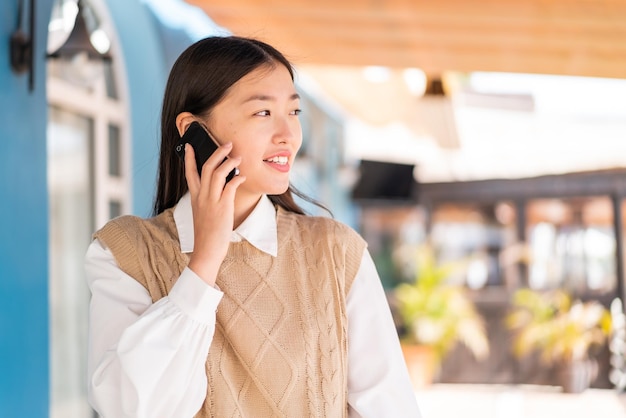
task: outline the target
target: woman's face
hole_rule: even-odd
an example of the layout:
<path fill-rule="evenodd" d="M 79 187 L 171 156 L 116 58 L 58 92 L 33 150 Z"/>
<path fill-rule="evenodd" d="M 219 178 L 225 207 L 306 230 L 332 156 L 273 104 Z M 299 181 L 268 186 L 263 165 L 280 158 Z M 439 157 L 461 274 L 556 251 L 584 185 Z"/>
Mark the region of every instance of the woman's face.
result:
<path fill-rule="evenodd" d="M 263 66 L 246 75 L 231 87 L 225 96 L 214 108 L 207 122 L 210 130 L 220 144 L 232 141 L 233 149 L 230 155 L 242 157 L 239 168 L 241 174 L 246 176 L 246 180 L 239 188 L 237 194 L 238 198 L 248 197 L 257 200 L 263 194 L 280 194 L 286 191 L 289 185 L 289 174 L 297 152 L 302 144 L 302 132 L 298 115 L 300 111 L 299 98 L 289 72 L 283 65 L 277 64 L 273 67 Z"/>

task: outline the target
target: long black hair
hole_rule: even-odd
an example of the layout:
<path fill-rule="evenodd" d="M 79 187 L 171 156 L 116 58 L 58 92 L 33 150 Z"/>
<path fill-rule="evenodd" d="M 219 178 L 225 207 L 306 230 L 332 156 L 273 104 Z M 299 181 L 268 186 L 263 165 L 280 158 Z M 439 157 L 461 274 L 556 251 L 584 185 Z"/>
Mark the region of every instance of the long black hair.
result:
<path fill-rule="evenodd" d="M 208 116 L 215 105 L 219 103 L 231 87 L 244 76 L 260 67 L 282 65 L 287 68 L 293 81 L 294 71 L 292 66 L 285 56 L 273 47 L 259 40 L 234 36 L 226 37 L 209 37 L 196 42 L 186 49 L 177 59 L 170 72 L 165 91 L 161 115 L 161 141 L 157 188 L 153 209 L 154 216 L 174 206 L 183 195 L 189 190 L 184 173 L 184 163 L 176 154 L 174 149 L 179 139 L 179 133 L 176 126 L 176 117 L 183 112 L 189 112 L 195 115 Z M 319 203 L 301 193 L 290 185 L 287 191 L 279 195 L 268 195 L 272 202 L 288 211 L 304 215 L 303 209 L 294 201 L 294 195 L 322 207 Z"/>

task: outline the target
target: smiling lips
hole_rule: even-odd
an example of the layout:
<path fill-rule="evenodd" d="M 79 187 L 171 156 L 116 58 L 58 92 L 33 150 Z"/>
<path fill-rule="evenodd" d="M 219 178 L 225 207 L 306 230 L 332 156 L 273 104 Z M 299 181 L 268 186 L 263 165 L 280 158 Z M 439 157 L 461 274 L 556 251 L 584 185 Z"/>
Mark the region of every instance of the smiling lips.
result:
<path fill-rule="evenodd" d="M 275 155 L 271 157 L 264 160 L 264 162 L 273 168 L 281 172 L 288 172 L 290 168 L 288 155 L 280 154 L 282 155 Z"/>

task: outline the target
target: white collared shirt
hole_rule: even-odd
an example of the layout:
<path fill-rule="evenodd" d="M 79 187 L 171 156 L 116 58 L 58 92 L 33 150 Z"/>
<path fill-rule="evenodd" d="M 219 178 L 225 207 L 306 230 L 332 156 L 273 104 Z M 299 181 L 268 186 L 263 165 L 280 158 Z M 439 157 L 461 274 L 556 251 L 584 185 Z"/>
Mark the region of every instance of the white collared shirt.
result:
<path fill-rule="evenodd" d="M 89 401 L 103 418 L 141 417 L 176 418 L 193 417 L 206 398 L 207 380 L 205 369 L 206 358 L 214 333 L 217 310 L 223 295 L 222 291 L 208 285 L 190 269 L 185 268 L 168 295 L 155 303 L 142 285 L 119 269 L 110 251 L 96 239 L 88 249 L 86 256 L 87 281 L 91 291 L 89 355 Z M 369 252 L 365 249 L 359 270 L 346 300 L 348 323 L 348 400 L 350 418 L 373 417 L 416 418 L 420 415 L 399 345 L 398 338 L 383 289 Z M 275 257 L 278 243 L 275 207 L 267 197 L 263 197 L 249 216 L 233 233 L 231 241 L 247 240 L 251 245 Z M 186 193 L 173 212 L 182 252 L 193 251 L 193 219 L 190 198 Z"/>

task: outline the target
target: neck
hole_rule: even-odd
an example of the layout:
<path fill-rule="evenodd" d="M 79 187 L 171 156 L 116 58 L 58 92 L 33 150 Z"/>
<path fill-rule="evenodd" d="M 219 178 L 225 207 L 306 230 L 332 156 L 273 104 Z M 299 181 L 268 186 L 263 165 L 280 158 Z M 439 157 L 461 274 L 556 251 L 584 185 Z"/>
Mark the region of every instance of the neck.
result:
<path fill-rule="evenodd" d="M 262 195 L 258 195 L 252 196 L 252 195 L 236 193 L 238 194 L 235 197 L 234 224 L 232 229 L 236 229 L 250 214 L 256 206 L 260 199 L 261 199 Z"/>

